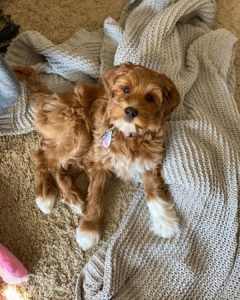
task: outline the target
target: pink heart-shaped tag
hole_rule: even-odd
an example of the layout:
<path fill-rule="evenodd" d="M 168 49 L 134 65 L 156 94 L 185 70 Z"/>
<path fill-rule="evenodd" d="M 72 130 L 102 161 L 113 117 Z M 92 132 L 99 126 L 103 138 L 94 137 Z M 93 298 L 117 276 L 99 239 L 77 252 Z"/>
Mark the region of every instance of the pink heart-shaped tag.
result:
<path fill-rule="evenodd" d="M 104 148 L 108 148 L 110 146 L 112 139 L 112 131 L 109 131 L 105 133 L 102 138 L 102 144 Z"/>

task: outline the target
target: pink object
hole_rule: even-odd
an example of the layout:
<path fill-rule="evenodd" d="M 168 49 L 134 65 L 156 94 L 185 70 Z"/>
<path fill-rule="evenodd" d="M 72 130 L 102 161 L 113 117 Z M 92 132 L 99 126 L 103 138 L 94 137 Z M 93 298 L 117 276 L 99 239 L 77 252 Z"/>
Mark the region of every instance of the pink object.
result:
<path fill-rule="evenodd" d="M 0 277 L 2 277 L 3 281 L 7 283 L 8 284 L 20 284 L 27 281 L 29 278 L 27 271 L 21 262 L 5 247 L 1 244 L 0 245 Z"/>
<path fill-rule="evenodd" d="M 104 148 L 108 148 L 110 146 L 112 139 L 112 131 L 108 131 L 103 135 L 102 139 L 102 143 Z"/>

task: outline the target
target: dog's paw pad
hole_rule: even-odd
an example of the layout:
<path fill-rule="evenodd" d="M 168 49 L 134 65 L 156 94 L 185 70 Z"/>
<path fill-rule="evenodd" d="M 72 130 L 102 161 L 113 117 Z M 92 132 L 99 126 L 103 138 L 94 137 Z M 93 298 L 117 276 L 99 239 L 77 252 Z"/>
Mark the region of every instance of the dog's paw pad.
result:
<path fill-rule="evenodd" d="M 82 230 L 78 227 L 76 230 L 76 240 L 81 249 L 85 251 L 93 247 L 98 244 L 100 237 L 99 233 L 91 231 L 80 231 Z"/>
<path fill-rule="evenodd" d="M 52 210 L 54 206 L 55 202 L 55 198 L 53 197 L 44 198 L 40 197 L 37 197 L 35 201 L 36 203 L 36 204 L 41 211 L 46 214 L 49 214 Z"/>

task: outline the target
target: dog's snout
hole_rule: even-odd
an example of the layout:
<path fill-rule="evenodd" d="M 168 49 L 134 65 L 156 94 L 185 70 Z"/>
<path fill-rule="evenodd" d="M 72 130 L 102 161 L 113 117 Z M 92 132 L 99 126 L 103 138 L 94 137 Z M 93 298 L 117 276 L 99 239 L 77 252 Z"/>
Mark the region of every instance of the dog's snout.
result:
<path fill-rule="evenodd" d="M 132 119 L 133 119 L 138 115 L 138 111 L 134 108 L 132 107 L 128 107 L 125 109 L 125 113 L 127 117 L 127 118 Z"/>

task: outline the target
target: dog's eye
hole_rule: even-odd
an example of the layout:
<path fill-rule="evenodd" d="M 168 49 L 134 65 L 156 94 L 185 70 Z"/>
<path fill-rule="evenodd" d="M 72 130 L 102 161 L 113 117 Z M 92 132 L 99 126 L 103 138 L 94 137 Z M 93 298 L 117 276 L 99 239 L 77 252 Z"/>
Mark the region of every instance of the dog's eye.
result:
<path fill-rule="evenodd" d="M 151 94 L 147 94 L 146 93 L 145 98 L 148 102 L 153 102 L 154 100 L 153 96 Z"/>
<path fill-rule="evenodd" d="M 130 92 L 130 88 L 126 86 L 126 87 L 123 88 L 123 92 L 126 94 L 129 94 Z"/>

